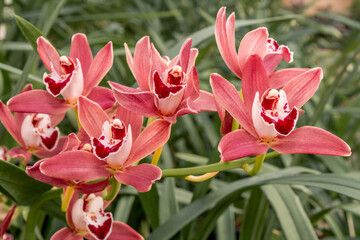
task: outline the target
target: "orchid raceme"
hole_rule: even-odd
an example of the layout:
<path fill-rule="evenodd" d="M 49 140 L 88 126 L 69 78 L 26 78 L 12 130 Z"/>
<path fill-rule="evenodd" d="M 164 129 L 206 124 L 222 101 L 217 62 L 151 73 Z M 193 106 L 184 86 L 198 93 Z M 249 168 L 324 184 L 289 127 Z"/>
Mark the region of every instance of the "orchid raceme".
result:
<path fill-rule="evenodd" d="M 289 80 L 281 90 L 271 88 L 264 65 L 261 59 L 257 54 L 249 57 L 245 64 L 242 83 L 243 101 L 232 84 L 217 74 L 212 74 L 210 79 L 216 101 L 231 114 L 234 119 L 239 122 L 242 129 L 237 130 L 229 133 L 222 138 L 218 147 L 223 161 L 228 161 L 252 155 L 261 155 L 267 152 L 270 147 L 280 153 L 287 154 L 301 153 L 318 154 L 342 156 L 349 156 L 351 153 L 349 146 L 341 139 L 322 129 L 308 126 L 295 129 L 295 125 L 299 116 L 299 110 L 312 96 L 316 91 L 323 76 L 321 68 L 314 68 Z"/>
<path fill-rule="evenodd" d="M 148 155 L 161 146 L 167 141 L 169 137 L 171 124 L 163 120 L 156 120 L 152 123 L 139 135 L 142 123 L 142 119 L 122 108 L 117 113 L 113 119 L 109 119 L 107 115 L 98 104 L 84 97 L 79 97 L 79 119 L 84 129 L 90 138 L 91 142 L 91 152 L 82 150 L 75 150 L 64 152 L 43 161 L 40 166 L 40 171 L 49 177 L 77 181 L 91 181 L 106 177 L 113 176 L 121 183 L 131 185 L 141 192 L 149 191 L 152 184 L 161 177 L 161 170 L 156 166 L 145 163 L 134 166 L 132 165 Z"/>
<path fill-rule="evenodd" d="M 162 57 L 150 42 L 148 37 L 143 37 L 136 45 L 134 56 L 132 56 L 127 45 L 125 44 L 126 55 L 128 64 L 139 86 L 139 89 L 133 89 L 116 83 L 108 82 L 113 89 L 116 100 L 124 107 L 131 111 L 135 111 L 149 118 L 162 118 L 172 123 L 176 123 L 176 118 L 185 114 L 192 113 L 199 113 L 201 110 L 212 111 L 216 110 L 214 102 L 211 94 L 205 91 L 199 90 L 199 81 L 197 71 L 194 65 L 198 53 L 197 49 L 191 48 L 191 39 L 186 40 L 183 44 L 179 55 L 171 60 L 166 57 Z"/>
<path fill-rule="evenodd" d="M 82 240 L 84 236 L 86 239 L 105 240 L 115 240 L 119 239 L 138 240 L 143 240 L 142 236 L 126 224 L 119 222 L 113 221 L 112 213 L 104 212 L 104 202 L 102 198 L 93 194 L 85 195 L 78 199 L 78 194 L 74 194 L 66 214 L 68 224 L 70 228 L 63 228 L 56 232 L 51 238 L 51 240 L 61 240 L 65 239 L 70 240 Z"/>
<path fill-rule="evenodd" d="M 49 41 L 42 37 L 38 38 L 37 43 L 39 56 L 50 73 L 44 73 L 43 80 L 47 90 L 35 90 L 22 93 L 10 99 L 8 103 L 9 110 L 17 112 L 28 112 L 52 114 L 64 114 L 68 109 L 76 107 L 78 96 L 86 96 L 100 104 L 105 109 L 112 107 L 115 100 L 110 89 L 97 86 L 110 69 L 113 63 L 113 56 L 112 43 L 110 42 L 98 52 L 94 60 L 85 34 L 75 34 L 72 38 L 70 56 L 60 56 L 56 50 Z M 55 97 L 61 94 L 63 99 Z"/>

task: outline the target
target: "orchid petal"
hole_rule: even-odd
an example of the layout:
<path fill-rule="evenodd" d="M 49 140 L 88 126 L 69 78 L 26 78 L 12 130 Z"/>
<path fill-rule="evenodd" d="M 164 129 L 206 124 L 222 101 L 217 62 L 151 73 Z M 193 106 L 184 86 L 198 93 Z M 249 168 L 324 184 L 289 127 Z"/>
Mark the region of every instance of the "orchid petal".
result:
<path fill-rule="evenodd" d="M 167 64 L 166 58 L 162 58 L 161 56 L 152 43 L 151 42 L 151 47 L 150 45 L 151 51 L 151 64 L 152 69 L 150 73 L 156 71 L 161 73 L 166 71 L 167 67 L 168 69 L 169 67 Z M 147 81 L 147 85 L 149 88 L 149 84 Z M 141 86 L 140 88 L 142 89 Z"/>
<path fill-rule="evenodd" d="M 21 158 L 25 159 L 23 160 L 25 164 L 31 159 L 32 154 L 25 149 L 21 147 L 16 147 L 11 149 L 7 152 L 10 157 L 13 158 Z"/>
<path fill-rule="evenodd" d="M 271 146 L 275 150 L 281 153 L 286 154 L 304 153 L 311 154 L 331 155 L 338 156 L 351 156 L 351 149 L 343 140 L 327 131 L 319 128 L 309 126 L 305 126 L 295 130 L 288 136 L 280 136 L 275 140 Z"/>
<path fill-rule="evenodd" d="M 40 171 L 40 166 L 44 161 L 45 160 L 41 160 L 37 162 L 32 166 L 28 166 L 26 169 L 26 173 L 31 177 L 39 181 L 49 184 L 53 186 L 60 187 L 60 188 L 65 187 L 68 185 L 64 179 L 56 178 L 45 175 Z"/>
<path fill-rule="evenodd" d="M 67 151 L 74 150 L 78 149 L 81 144 L 81 142 L 78 137 L 77 137 L 75 133 L 71 133 L 66 137 L 65 138 L 62 150 L 63 152 Z"/>
<path fill-rule="evenodd" d="M 1 237 L 6 233 L 6 229 L 7 230 L 12 218 L 17 206 L 15 204 L 9 211 L 6 215 L 4 219 L 2 221 L 0 225 L 0 237 Z"/>
<path fill-rule="evenodd" d="M 69 180 L 84 181 L 90 181 L 105 177 L 108 177 L 111 173 L 106 170 L 106 162 L 100 160 L 93 154 L 89 152 L 83 151 L 67 151 L 59 154 L 51 158 L 46 159 L 41 165 L 40 169 L 42 173 L 48 176 L 58 178 Z"/>
<path fill-rule="evenodd" d="M 188 65 L 188 71 L 185 73 L 188 73 L 195 64 L 196 59 L 198 55 L 198 49 L 194 48 L 193 47 L 190 51 L 190 55 Z"/>
<path fill-rule="evenodd" d="M 252 123 L 250 113 L 246 110 L 245 106 L 240 97 L 234 86 L 221 76 L 217 74 L 212 74 L 210 77 L 210 81 L 213 91 L 214 97 L 216 102 L 227 110 L 236 120 L 245 129 L 253 136 L 257 136 L 254 128 Z"/>
<path fill-rule="evenodd" d="M 135 166 L 128 166 L 127 168 L 122 171 L 114 174 L 114 177 L 121 183 L 135 187 L 139 192 L 146 192 L 150 190 L 152 185 L 155 181 L 160 179 L 162 173 L 160 168 L 154 165 L 145 163 Z"/>
<path fill-rule="evenodd" d="M 286 69 L 282 69 L 273 73 L 269 76 L 270 88 L 275 89 L 283 88 L 285 84 L 293 78 L 311 69 L 307 68 L 288 68 Z"/>
<path fill-rule="evenodd" d="M 95 212 L 85 213 L 85 220 L 87 225 L 87 229 L 91 236 L 95 238 L 97 240 L 101 240 L 108 239 L 112 230 L 113 222 L 113 218 L 111 213 L 109 212 L 105 213 L 101 211 L 99 211 Z"/>
<path fill-rule="evenodd" d="M 115 118 L 119 119 L 124 122 L 125 126 L 131 125 L 131 127 L 133 142 L 139 136 L 142 129 L 143 119 L 142 115 L 135 113 L 132 111 L 130 111 L 120 105 L 119 105 L 116 113 Z"/>
<path fill-rule="evenodd" d="M 199 79 L 197 71 L 194 65 L 191 69 L 192 70 L 189 70 L 187 75 L 188 79 L 186 83 L 186 85 L 183 98 L 185 98 L 183 99 L 189 98 L 194 101 L 199 98 L 200 91 L 199 86 Z"/>
<path fill-rule="evenodd" d="M 261 58 L 257 55 L 251 55 L 246 62 L 244 68 L 243 72 L 242 87 L 242 91 L 244 99 L 245 104 L 248 112 L 251 112 L 252 107 L 256 92 L 260 92 L 259 93 L 261 97 L 265 91 L 270 88 L 270 86 L 267 74 Z"/>
<path fill-rule="evenodd" d="M 124 223 L 115 221 L 114 223 L 113 221 L 113 228 L 111 233 L 109 237 L 109 240 L 114 240 L 118 239 L 125 240 L 143 240 L 143 237 L 132 228 L 128 225 Z"/>
<path fill-rule="evenodd" d="M 229 161 L 242 158 L 248 156 L 255 156 L 263 154 L 267 152 L 269 146 L 261 142 L 256 138 L 250 135 L 249 133 L 242 129 L 236 130 L 227 134 L 220 140 L 218 148 L 221 154 L 221 161 Z"/>
<path fill-rule="evenodd" d="M 107 45 L 98 52 L 90 66 L 86 76 L 85 76 L 84 80 L 84 84 L 83 95 L 87 96 L 91 91 L 94 87 L 96 87 L 108 72 L 112 66 L 113 64 L 113 49 L 112 42 L 109 42 Z"/>
<path fill-rule="evenodd" d="M 34 154 L 36 156 L 40 158 L 48 158 L 53 156 L 57 154 L 63 150 L 67 137 L 61 137 L 60 139 L 59 137 L 58 143 L 57 143 L 55 148 L 54 149 L 50 151 L 45 148 L 44 148 L 40 146 Z"/>
<path fill-rule="evenodd" d="M 134 111 L 144 116 L 149 117 L 158 117 L 159 113 L 157 108 L 154 102 L 154 97 L 153 93 L 149 92 L 141 91 L 143 90 L 134 89 L 111 82 L 109 83 L 113 90 L 116 99 L 122 106 L 130 111 Z"/>
<path fill-rule="evenodd" d="M 186 73 L 188 72 L 188 67 L 190 55 L 191 46 L 192 42 L 192 40 L 193 39 L 189 38 L 185 40 L 185 41 L 182 45 L 180 52 L 180 65 L 183 71 Z"/>
<path fill-rule="evenodd" d="M 105 112 L 102 109 L 98 104 L 86 98 L 87 97 L 80 96 L 79 101 L 78 99 L 79 116 L 79 120 L 82 126 L 86 132 L 90 137 L 99 137 L 102 133 L 102 127 L 104 122 L 109 121 L 109 119 Z"/>
<path fill-rule="evenodd" d="M 40 113 L 50 114 L 55 115 L 59 115 L 64 113 L 71 108 L 71 105 L 67 104 L 64 100 L 54 97 L 46 91 L 42 90 L 34 90 L 21 93 L 11 98 L 7 103 L 9 109 L 14 112 Z"/>
<path fill-rule="evenodd" d="M 11 112 L 9 110 L 4 103 L 0 100 L 0 120 L 5 128 L 18 143 L 22 146 L 24 146 L 25 145 L 23 140 L 21 136 L 21 132 L 19 130 L 19 126 L 21 126 L 16 124 L 20 122 L 15 121 L 15 119 Z"/>
<path fill-rule="evenodd" d="M 91 50 L 85 34 L 78 33 L 74 35 L 73 34 L 72 39 L 70 53 L 70 57 L 75 60 L 75 59 L 79 59 L 80 62 L 82 67 L 83 76 L 86 77 L 86 75 L 93 60 L 93 58 Z"/>
<path fill-rule="evenodd" d="M 127 166 L 131 165 L 136 162 L 147 156 L 157 149 L 165 144 L 169 138 L 170 135 L 171 125 L 170 123 L 164 120 L 156 120 L 147 127 L 145 129 L 136 140 L 133 144 L 133 146 L 129 157 L 125 164 Z"/>
<path fill-rule="evenodd" d="M 194 101 L 194 104 L 198 107 L 196 108 L 201 110 L 199 111 L 217 111 L 217 110 L 213 94 L 203 90 L 200 90 L 200 94 L 199 98 Z"/>
<path fill-rule="evenodd" d="M 245 35 L 240 44 L 238 52 L 238 58 L 237 58 L 240 69 L 243 71 L 245 70 L 245 64 L 247 60 L 247 58 L 251 55 L 259 55 L 261 59 L 265 55 L 267 47 L 268 32 L 266 28 L 265 27 L 261 27 L 250 32 Z"/>
<path fill-rule="evenodd" d="M 59 230 L 49 239 L 52 240 L 83 240 L 83 237 L 80 235 L 78 235 L 68 228 L 63 228 Z"/>
<path fill-rule="evenodd" d="M 94 87 L 91 91 L 87 96 L 87 98 L 97 103 L 101 106 L 102 109 L 108 109 L 114 106 L 115 102 L 115 98 L 111 89 L 103 87 Z"/>
<path fill-rule="evenodd" d="M 223 7 L 218 11 L 215 26 L 215 36 L 217 45 L 220 53 L 226 64 L 233 73 L 240 78 L 242 77 L 241 71 L 238 64 L 237 56 L 235 46 L 235 15 L 232 13 L 226 22 L 226 9 L 227 8 Z"/>
<path fill-rule="evenodd" d="M 57 51 L 51 44 L 48 40 L 43 37 L 39 37 L 37 40 L 37 49 L 38 53 L 46 68 L 50 71 L 52 71 L 52 70 L 51 63 L 55 69 L 56 72 L 61 73 L 60 61 L 60 57 Z"/>
<path fill-rule="evenodd" d="M 317 89 L 323 77 L 323 73 L 321 68 L 314 68 L 301 74 L 293 78 L 288 82 L 286 83 L 283 89 L 286 93 L 290 108 L 295 106 L 299 109 L 313 96 Z"/>

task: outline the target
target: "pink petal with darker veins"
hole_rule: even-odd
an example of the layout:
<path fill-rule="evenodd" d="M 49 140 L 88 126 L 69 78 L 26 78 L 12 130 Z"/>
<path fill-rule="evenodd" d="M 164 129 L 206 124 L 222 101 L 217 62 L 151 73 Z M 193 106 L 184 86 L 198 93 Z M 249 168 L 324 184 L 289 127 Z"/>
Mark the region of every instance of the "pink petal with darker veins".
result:
<path fill-rule="evenodd" d="M 80 61 L 84 78 L 86 78 L 86 75 L 93 60 L 93 58 L 91 50 L 89 44 L 87 40 L 86 35 L 79 33 L 72 35 L 71 47 L 70 52 L 70 57 L 75 60 L 78 59 Z"/>
<path fill-rule="evenodd" d="M 269 147 L 269 146 L 261 142 L 256 138 L 250 135 L 244 130 L 240 128 L 240 130 L 233 131 L 225 135 L 221 140 L 219 144 L 218 148 L 221 154 L 222 161 L 229 161 L 238 159 L 249 156 L 257 156 L 266 153 Z"/>
<path fill-rule="evenodd" d="M 180 50 L 180 65 L 183 70 L 185 73 L 188 72 L 188 67 L 190 55 L 190 52 L 192 40 L 193 39 L 189 38 L 187 39 L 186 39 L 182 46 Z"/>
<path fill-rule="evenodd" d="M 341 139 L 331 133 L 319 128 L 307 126 L 295 130 L 288 136 L 278 136 L 272 144 L 271 148 L 279 152 L 279 153 L 288 154 L 304 153 L 311 154 L 331 155 L 338 156 L 351 156 L 351 150 L 349 146 Z"/>
<path fill-rule="evenodd" d="M 87 96 L 87 98 L 97 103 L 101 106 L 101 108 L 105 110 L 110 108 L 114 106 L 116 100 L 111 89 L 103 87 L 94 87 L 91 91 Z"/>
<path fill-rule="evenodd" d="M 0 120 L 6 129 L 17 142 L 22 146 L 24 146 L 25 145 L 23 140 L 21 136 L 21 133 L 19 127 L 21 123 L 17 122 L 16 120 L 6 105 L 0 100 Z M 19 125 L 16 124 L 18 123 Z"/>
<path fill-rule="evenodd" d="M 111 233 L 109 237 L 109 240 L 117 240 L 119 239 L 124 240 L 143 240 L 143 237 L 133 229 L 131 227 L 124 223 L 115 221 L 114 223 L 113 221 L 113 228 Z"/>
<path fill-rule="evenodd" d="M 197 109 L 200 109 L 200 111 L 217 111 L 217 110 L 213 94 L 210 93 L 203 90 L 200 90 L 200 94 L 199 98 L 194 101 L 194 105 L 195 104 Z"/>
<path fill-rule="evenodd" d="M 140 192 L 146 192 L 150 190 L 152 185 L 155 181 L 160 179 L 162 173 L 160 168 L 154 165 L 145 163 L 135 166 L 129 166 L 121 172 L 115 173 L 114 176 L 119 182 L 124 184 L 133 186 L 134 187 Z"/>
<path fill-rule="evenodd" d="M 52 236 L 50 239 L 51 240 L 83 240 L 83 237 L 80 235 L 78 235 L 68 228 L 62 228 L 54 234 Z"/>
<path fill-rule="evenodd" d="M 116 113 L 115 118 L 119 119 L 124 122 L 124 125 L 127 126 L 131 125 L 132 136 L 133 142 L 138 137 L 142 129 L 143 121 L 143 116 L 132 111 L 130 111 L 120 105 L 119 105 Z"/>
<path fill-rule="evenodd" d="M 52 71 L 51 63 L 55 69 L 56 72 L 61 73 L 60 60 L 59 62 L 60 57 L 57 51 L 50 43 L 50 42 L 43 37 L 39 37 L 37 40 L 37 50 L 40 57 L 46 67 L 49 71 Z"/>
<path fill-rule="evenodd" d="M 270 88 L 277 89 L 283 88 L 285 84 L 293 78 L 311 69 L 307 68 L 288 68 L 286 69 L 282 69 L 273 73 L 269 76 Z"/>

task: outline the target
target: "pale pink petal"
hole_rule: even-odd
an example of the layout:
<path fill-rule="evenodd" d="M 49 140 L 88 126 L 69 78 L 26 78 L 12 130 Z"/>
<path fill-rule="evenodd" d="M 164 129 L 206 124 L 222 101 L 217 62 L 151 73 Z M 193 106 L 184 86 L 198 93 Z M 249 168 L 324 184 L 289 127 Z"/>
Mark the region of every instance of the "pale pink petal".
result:
<path fill-rule="evenodd" d="M 245 66 L 244 66 L 246 62 L 248 57 L 251 55 L 259 55 L 261 59 L 262 58 L 263 58 L 266 52 L 267 46 L 268 32 L 266 28 L 265 27 L 261 27 L 250 32 L 245 35 L 240 44 L 238 52 L 238 63 L 241 70 L 241 71 L 245 71 Z"/>
<path fill-rule="evenodd" d="M 87 96 L 87 98 L 97 103 L 101 106 L 101 108 L 105 110 L 110 108 L 114 106 L 115 102 L 115 98 L 111 89 L 103 87 L 94 87 L 91 91 Z"/>
<path fill-rule="evenodd" d="M 31 159 L 32 154 L 25 149 L 21 147 L 16 147 L 14 148 L 13 148 L 8 151 L 8 155 L 12 158 L 22 158 L 25 160 L 23 160 L 25 164 Z"/>
<path fill-rule="evenodd" d="M 194 104 L 198 107 L 196 108 L 201 110 L 199 111 L 217 111 L 217 110 L 213 94 L 210 93 L 203 90 L 200 90 L 200 97 L 194 101 Z"/>
<path fill-rule="evenodd" d="M 314 68 L 310 70 L 293 78 L 288 82 L 286 83 L 283 89 L 286 93 L 290 108 L 293 108 L 295 105 L 299 109 L 312 97 L 318 88 L 319 84 L 323 77 L 323 73 L 321 68 Z"/>
<path fill-rule="evenodd" d="M 210 82 L 212 87 L 215 100 L 218 104 L 224 108 L 235 118 L 237 122 L 239 122 L 241 126 L 254 136 L 258 136 L 257 135 L 253 126 L 251 118 L 251 112 L 247 112 L 246 108 L 234 86 L 221 76 L 217 74 L 211 74 L 210 78 Z"/>
<path fill-rule="evenodd" d="M 17 122 L 12 114 L 3 102 L 0 99 L 0 120 L 5 128 L 18 143 L 22 146 L 24 146 L 24 142 L 21 136 L 21 133 L 19 128 L 21 123 Z M 18 123 L 19 125 L 16 124 Z"/>
<path fill-rule="evenodd" d="M 138 41 L 136 45 L 134 54 L 132 71 L 135 78 L 141 90 L 148 91 L 149 89 L 149 81 L 151 74 L 151 59 L 151 53 L 149 37 L 145 36 Z"/>
<path fill-rule="evenodd" d="M 245 130 L 241 129 L 239 130 L 233 131 L 227 134 L 220 140 L 218 148 L 221 154 L 221 161 L 229 161 L 238 159 L 249 156 L 255 156 L 263 154 L 267 152 L 269 146 L 261 142 L 261 141 L 247 133 Z"/>
<path fill-rule="evenodd" d="M 131 227 L 124 223 L 115 221 L 114 223 L 113 221 L 113 228 L 108 240 L 120 240 L 118 239 L 125 240 L 143 240 L 143 237 L 133 229 Z"/>
<path fill-rule="evenodd" d="M 258 92 L 261 97 L 265 91 L 270 88 L 270 85 L 266 71 L 261 58 L 257 55 L 251 55 L 246 62 L 244 68 L 243 72 L 242 87 L 242 91 L 245 104 L 248 112 L 252 112 L 252 107 L 256 92 Z"/>
<path fill-rule="evenodd" d="M 288 68 L 286 69 L 282 69 L 273 73 L 269 76 L 270 88 L 276 89 L 283 88 L 285 84 L 293 78 L 311 69 L 307 68 Z"/>
<path fill-rule="evenodd" d="M 100 106 L 96 103 L 86 98 L 87 97 L 80 96 L 78 103 L 79 116 L 79 120 L 82 126 L 86 132 L 90 137 L 94 137 L 98 138 L 102 133 L 102 127 L 104 122 L 109 121 L 109 119 L 107 115 Z"/>
<path fill-rule="evenodd" d="M 51 177 L 59 178 L 67 180 L 86 181 L 90 181 L 106 177 L 112 174 L 106 170 L 106 162 L 100 160 L 93 154 L 89 152 L 85 151 L 67 151 L 59 154 L 51 158 L 46 159 L 40 166 L 40 171 L 44 174 Z"/>
<path fill-rule="evenodd" d="M 72 39 L 70 53 L 70 57 L 74 60 L 79 59 L 80 62 L 82 67 L 83 76 L 86 77 L 86 75 L 93 60 L 93 58 L 91 50 L 85 34 L 77 33 L 72 36 Z"/>
<path fill-rule="evenodd" d="M 50 239 L 51 240 L 83 240 L 83 237 L 80 235 L 78 235 L 68 228 L 62 228 L 54 234 L 52 236 Z"/>
<path fill-rule="evenodd" d="M 276 138 L 271 146 L 273 149 L 281 153 L 286 154 L 304 153 L 311 154 L 331 155 L 338 156 L 351 156 L 351 149 L 343 140 L 327 131 L 319 128 L 309 126 L 305 126 L 295 130 L 288 136 L 280 136 Z"/>
<path fill-rule="evenodd" d="M 125 126 L 131 125 L 131 128 L 133 141 L 139 136 L 142 129 L 143 119 L 142 115 L 136 113 L 132 111 L 130 111 L 120 105 L 119 105 L 117 110 L 115 118 L 119 119 L 124 122 Z"/>
<path fill-rule="evenodd" d="M 180 66 L 181 66 L 183 71 L 186 73 L 188 72 L 188 67 L 190 55 L 190 52 L 192 40 L 193 39 L 190 38 L 186 39 L 181 48 L 180 53 Z"/>
<path fill-rule="evenodd" d="M 43 37 L 39 37 L 37 40 L 37 49 L 38 53 L 46 68 L 50 71 L 52 71 L 51 64 L 51 62 L 54 68 L 55 68 L 56 72 L 61 73 L 60 61 L 60 57 L 56 49 L 52 46 L 50 42 Z"/>
<path fill-rule="evenodd" d="M 83 95 L 87 96 L 91 91 L 94 87 L 96 87 L 108 72 L 112 66 L 113 62 L 113 51 L 112 42 L 109 42 L 107 45 L 98 52 L 89 68 L 87 74 L 84 79 L 84 86 Z"/>
<path fill-rule="evenodd" d="M 130 111 L 134 111 L 144 116 L 149 117 L 156 117 L 161 116 L 154 102 L 154 97 L 153 93 L 136 89 L 131 88 L 118 84 L 111 82 L 109 83 L 113 90 L 116 99 L 122 106 Z"/>
<path fill-rule="evenodd" d="M 150 190 L 152 185 L 155 181 L 160 179 L 162 173 L 160 168 L 154 165 L 145 163 L 135 166 L 129 166 L 127 167 L 122 171 L 114 174 L 114 176 L 120 183 L 133 186 L 134 187 L 140 192 L 146 192 Z"/>
<path fill-rule="evenodd" d="M 21 93 L 11 98 L 7 103 L 9 109 L 14 112 L 40 113 L 50 114 L 55 115 L 59 115 L 64 113 L 72 107 L 72 106 L 68 104 L 63 100 L 59 98 L 54 97 L 46 91 L 42 90 L 34 90 Z"/>
<path fill-rule="evenodd" d="M 138 161 L 147 156 L 157 149 L 165 144 L 169 138 L 170 135 L 171 125 L 170 123 L 164 120 L 155 120 L 155 121 L 145 128 L 145 129 L 136 140 L 133 145 L 129 158 L 124 165 L 128 166 Z"/>
<path fill-rule="evenodd" d="M 220 53 L 226 64 L 233 73 L 240 78 L 242 77 L 241 71 L 238 64 L 237 56 L 235 46 L 235 19 L 235 15 L 231 13 L 231 15 L 226 22 L 226 8 L 222 7 L 218 12 L 215 25 L 215 36 L 217 45 Z"/>

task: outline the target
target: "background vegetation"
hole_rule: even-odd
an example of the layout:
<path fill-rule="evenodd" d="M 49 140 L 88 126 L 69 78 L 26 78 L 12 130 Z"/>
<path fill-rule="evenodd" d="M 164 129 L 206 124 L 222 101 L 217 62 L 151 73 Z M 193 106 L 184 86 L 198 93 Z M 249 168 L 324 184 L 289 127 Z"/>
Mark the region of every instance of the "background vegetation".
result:
<path fill-rule="evenodd" d="M 43 88 L 42 75 L 46 70 L 36 53 L 22 35 L 13 17 L 14 13 L 28 20 L 40 29 L 60 52 L 65 55 L 69 53 L 71 37 L 76 32 L 86 33 L 94 54 L 110 40 L 114 45 L 114 65 L 101 84 L 106 87 L 109 80 L 133 87 L 135 81 L 126 63 L 123 45 L 125 41 L 132 49 L 141 37 L 149 35 L 161 55 L 176 56 L 184 39 L 193 37 L 193 47 L 197 47 L 200 53 L 196 63 L 199 74 L 201 88 L 210 91 L 209 79 L 210 73 L 217 72 L 239 87 L 241 83 L 223 62 L 216 45 L 213 25 L 220 6 L 227 6 L 227 13 L 235 12 L 239 26 L 236 32 L 237 45 L 246 32 L 261 26 L 268 27 L 270 35 L 280 43 L 287 45 L 295 52 L 294 62 L 290 64 L 282 63 L 279 68 L 290 67 L 323 67 L 324 78 L 315 96 L 303 107 L 305 114 L 301 116 L 298 126 L 311 125 L 323 128 L 342 138 L 351 146 L 353 154 L 349 158 L 305 155 L 285 155 L 266 161 L 260 174 L 251 178 L 240 169 L 223 171 L 214 178 L 200 183 L 192 183 L 180 178 L 166 178 L 158 182 L 149 193 L 139 194 L 132 188 L 124 186 L 110 208 L 116 220 L 126 222 L 148 239 L 197 239 L 243 240 L 257 239 L 360 239 L 360 163 L 359 159 L 360 147 L 360 73 L 360 5 L 355 2 L 344 16 L 321 10 L 312 15 L 304 14 L 308 6 L 299 6 L 289 9 L 283 8 L 281 0 L 204 1 L 176 0 L 130 1 L 70 0 L 66 1 L 15 0 L 0 2 L 0 98 L 4 103 L 27 83 L 32 83 L 35 88 Z M 181 117 L 172 129 L 172 135 L 162 154 L 159 165 L 163 169 L 197 166 L 220 161 L 216 146 L 221 137 L 219 131 L 220 121 L 216 113 L 204 113 Z M 37 219 L 35 232 L 38 239 L 49 239 L 52 233 L 66 225 L 64 214 L 55 209 L 59 201 L 50 201 L 42 206 L 41 216 Z M 20 214 L 9 229 L 16 239 L 25 239 L 26 220 L 29 206 L 33 206 L 34 201 L 22 201 Z M 71 114 L 58 126 L 64 135 L 76 130 L 76 121 Z M 0 124 L 0 144 L 11 148 L 16 144 Z M 3 211 L 12 201 L 0 195 Z M 5 187 L 0 180 L 1 193 Z"/>

